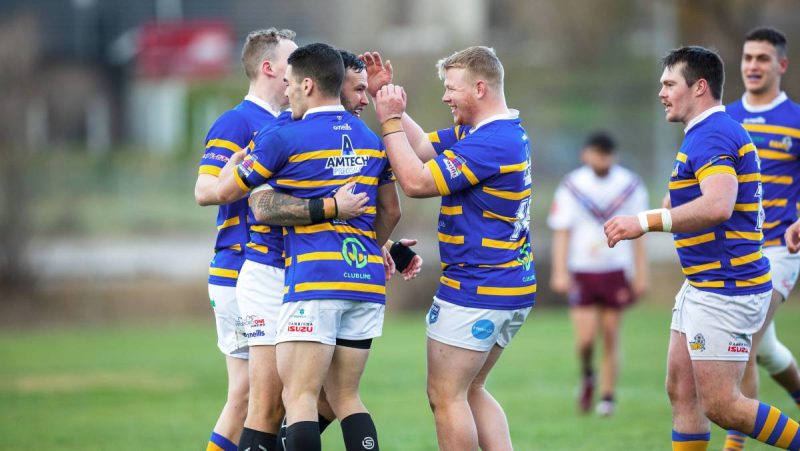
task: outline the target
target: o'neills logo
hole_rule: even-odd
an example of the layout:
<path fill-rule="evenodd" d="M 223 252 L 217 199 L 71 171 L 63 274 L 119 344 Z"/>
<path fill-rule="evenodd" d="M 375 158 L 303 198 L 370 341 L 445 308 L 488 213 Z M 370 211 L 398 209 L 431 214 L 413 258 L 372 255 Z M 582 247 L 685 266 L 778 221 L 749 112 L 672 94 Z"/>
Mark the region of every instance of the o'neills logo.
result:
<path fill-rule="evenodd" d="M 325 168 L 332 170 L 334 176 L 357 174 L 367 165 L 370 157 L 357 155 L 354 151 L 351 139 L 346 134 L 342 136 L 342 152 L 341 156 L 327 157 Z"/>
<path fill-rule="evenodd" d="M 287 332 L 306 333 L 311 333 L 314 329 L 313 322 L 289 322 L 287 328 Z"/>

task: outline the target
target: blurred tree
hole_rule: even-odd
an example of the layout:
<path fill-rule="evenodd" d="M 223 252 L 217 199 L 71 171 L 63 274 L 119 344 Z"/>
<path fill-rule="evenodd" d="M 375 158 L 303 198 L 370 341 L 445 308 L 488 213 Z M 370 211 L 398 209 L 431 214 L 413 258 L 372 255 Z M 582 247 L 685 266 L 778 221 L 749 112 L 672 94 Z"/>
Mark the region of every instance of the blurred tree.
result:
<path fill-rule="evenodd" d="M 24 176 L 26 160 L 30 154 L 27 126 L 28 109 L 36 95 L 35 91 L 40 50 L 40 34 L 36 20 L 32 15 L 19 14 L 0 21 L 0 99 L 0 153 L 0 212 L 0 286 L 5 290 L 10 288 L 23 289 L 30 287 L 32 273 L 24 257 L 30 236 L 27 180 Z"/>

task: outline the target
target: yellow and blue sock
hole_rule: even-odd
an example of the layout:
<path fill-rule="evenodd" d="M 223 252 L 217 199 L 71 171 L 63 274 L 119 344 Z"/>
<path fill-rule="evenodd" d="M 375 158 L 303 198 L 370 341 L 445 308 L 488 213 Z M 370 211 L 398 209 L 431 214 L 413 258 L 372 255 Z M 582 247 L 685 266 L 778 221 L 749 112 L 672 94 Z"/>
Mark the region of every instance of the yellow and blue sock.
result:
<path fill-rule="evenodd" d="M 744 446 L 747 435 L 741 432 L 734 430 L 728 430 L 725 442 L 723 447 L 723 451 L 739 451 L 744 449 Z"/>
<path fill-rule="evenodd" d="M 763 403 L 759 404 L 755 426 L 750 436 L 755 439 L 773 446 L 785 449 L 794 450 L 800 450 L 800 425 L 795 421 L 789 418 L 778 409 L 773 406 Z"/>
<path fill-rule="evenodd" d="M 681 433 L 674 430 L 672 432 L 672 451 L 706 451 L 710 440 L 710 432 L 695 434 L 691 434 Z"/>
<path fill-rule="evenodd" d="M 225 437 L 215 432 L 212 432 L 211 436 L 210 436 L 206 451 L 237 451 L 238 446 Z"/>

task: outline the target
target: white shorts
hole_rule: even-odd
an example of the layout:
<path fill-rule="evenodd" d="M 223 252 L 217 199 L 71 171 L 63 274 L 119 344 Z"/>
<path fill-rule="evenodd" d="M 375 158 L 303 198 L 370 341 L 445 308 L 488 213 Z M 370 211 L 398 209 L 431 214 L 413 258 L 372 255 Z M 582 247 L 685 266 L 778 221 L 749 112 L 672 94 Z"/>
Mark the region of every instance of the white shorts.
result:
<path fill-rule="evenodd" d="M 218 338 L 217 344 L 222 353 L 229 356 L 244 359 L 248 359 L 248 345 L 244 330 L 242 317 L 237 304 L 236 293 L 236 288 L 232 287 L 208 284 L 208 290 L 210 302 L 214 311 Z"/>
<path fill-rule="evenodd" d="M 283 298 L 284 274 L 283 269 L 248 260 L 246 260 L 240 271 L 236 291 L 236 296 L 243 319 L 245 335 L 250 346 L 259 345 L 275 345 L 276 329 L 276 324 Z"/>
<path fill-rule="evenodd" d="M 426 317 L 427 327 L 427 336 L 431 339 L 453 346 L 483 352 L 488 351 L 496 344 L 501 347 L 505 348 L 520 329 L 532 308 L 530 307 L 512 310 L 495 310 L 464 307 L 434 297 L 432 305 Z"/>
<path fill-rule="evenodd" d="M 744 361 L 748 360 L 751 346 L 752 335 L 760 329 L 764 322 L 770 305 L 771 291 L 762 293 L 738 296 L 728 296 L 699 290 L 685 282 L 677 295 L 672 317 L 671 329 L 685 334 L 691 360 L 707 360 Z"/>
<path fill-rule="evenodd" d="M 771 246 L 763 248 L 764 255 L 769 259 L 771 267 L 773 289 L 782 295 L 783 300 L 785 301 L 794 287 L 798 277 L 798 272 L 800 272 L 800 254 L 791 254 L 785 246 Z"/>
<path fill-rule="evenodd" d="M 336 345 L 336 339 L 357 340 L 363 340 L 379 337 L 382 333 L 385 305 L 376 303 L 341 300 L 307 300 L 305 301 L 287 302 L 282 305 L 278 322 L 277 342 L 296 341 L 312 341 L 330 345 Z"/>

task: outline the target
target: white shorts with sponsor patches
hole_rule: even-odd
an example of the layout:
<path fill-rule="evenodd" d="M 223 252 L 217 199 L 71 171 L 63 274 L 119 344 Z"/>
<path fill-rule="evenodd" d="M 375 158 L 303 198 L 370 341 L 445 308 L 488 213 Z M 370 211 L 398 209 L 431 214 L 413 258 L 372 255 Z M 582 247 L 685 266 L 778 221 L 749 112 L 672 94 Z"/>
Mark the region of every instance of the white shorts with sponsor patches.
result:
<path fill-rule="evenodd" d="M 791 254 L 785 246 L 771 246 L 763 248 L 764 255 L 769 259 L 771 268 L 772 276 L 773 289 L 781 294 L 785 302 L 796 283 L 800 269 L 800 254 Z"/>
<path fill-rule="evenodd" d="M 248 344 L 243 325 L 243 320 L 237 304 L 236 293 L 236 288 L 225 286 L 209 284 L 208 291 L 211 304 L 214 310 L 218 340 L 217 344 L 222 353 L 229 356 L 243 359 L 247 359 L 249 355 L 248 348 Z"/>
<path fill-rule="evenodd" d="M 699 290 L 685 282 L 677 296 L 672 316 L 671 329 L 685 334 L 691 360 L 748 361 L 751 346 L 752 336 L 763 324 L 770 304 L 771 290 L 762 293 L 738 296 L 728 296 Z"/>
<path fill-rule="evenodd" d="M 283 303 L 277 323 L 277 343 L 291 341 L 312 341 L 330 345 L 336 345 L 336 339 L 355 340 L 363 340 L 379 337 L 382 333 L 385 305 L 377 303 L 341 300 L 307 300 Z"/>
<path fill-rule="evenodd" d="M 244 332 L 250 346 L 259 345 L 275 345 L 276 324 L 283 298 L 284 276 L 285 270 L 246 259 L 240 271 L 236 289 L 236 295 L 244 326 Z"/>
<path fill-rule="evenodd" d="M 432 305 L 426 317 L 427 327 L 427 336 L 431 339 L 456 347 L 483 352 L 488 351 L 496 344 L 501 347 L 505 348 L 520 329 L 532 308 L 528 307 L 512 310 L 495 310 L 464 307 L 434 297 Z"/>

